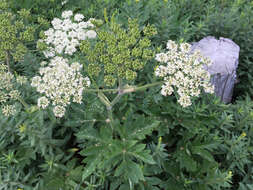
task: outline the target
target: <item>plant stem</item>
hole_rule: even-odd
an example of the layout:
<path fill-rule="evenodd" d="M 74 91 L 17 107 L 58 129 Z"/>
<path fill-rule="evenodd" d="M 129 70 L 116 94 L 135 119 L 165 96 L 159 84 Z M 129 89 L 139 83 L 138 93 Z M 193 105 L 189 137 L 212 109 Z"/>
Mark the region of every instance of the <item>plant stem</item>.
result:
<path fill-rule="evenodd" d="M 86 89 L 83 91 L 88 93 L 99 92 L 115 92 L 113 93 L 121 91 L 123 93 L 121 94 L 129 93 L 133 92 L 140 91 L 144 90 L 150 87 L 161 85 L 163 83 L 161 80 L 160 82 L 156 82 L 145 85 L 138 87 L 133 86 L 120 89 Z"/>
<path fill-rule="evenodd" d="M 10 67 L 10 56 L 9 58 L 10 54 L 9 56 L 9 51 L 6 51 L 6 61 L 8 68 L 8 72 L 11 72 Z"/>
<path fill-rule="evenodd" d="M 88 93 L 99 92 L 116 92 L 119 90 L 117 89 L 84 89 L 83 91 Z"/>
<path fill-rule="evenodd" d="M 26 108 L 24 109 L 28 109 L 29 105 L 20 97 L 18 97 L 18 101 Z"/>
<path fill-rule="evenodd" d="M 118 89 L 87 89 L 83 91 L 88 92 L 98 92 L 98 97 L 102 103 L 106 106 L 107 109 L 109 122 L 113 132 L 114 127 L 113 126 L 113 116 L 112 109 L 115 104 L 118 103 L 121 98 L 124 94 L 139 91 L 141 91 L 154 86 L 160 85 L 164 82 L 156 82 L 138 87 L 133 86 L 124 88 L 122 88 L 122 81 L 123 80 L 119 79 L 119 85 Z M 105 96 L 104 92 L 118 92 L 117 96 L 111 101 Z"/>
<path fill-rule="evenodd" d="M 112 107 L 119 101 L 123 94 L 124 93 L 118 93 L 116 97 L 115 97 L 111 103 L 111 107 Z"/>
<path fill-rule="evenodd" d="M 107 97 L 105 96 L 103 92 L 98 92 L 98 97 L 103 104 L 108 108 L 111 107 L 111 103 Z"/>
<path fill-rule="evenodd" d="M 113 123 L 114 120 L 113 119 L 112 107 L 107 107 L 108 114 L 110 126 L 111 126 L 112 132 L 114 130 Z"/>
<path fill-rule="evenodd" d="M 124 93 L 123 94 L 122 84 L 122 80 L 120 77 L 118 81 L 119 81 L 118 93 L 117 96 L 113 99 L 111 103 L 111 107 L 113 107 L 121 98 Z"/>
<path fill-rule="evenodd" d="M 157 86 L 163 84 L 163 81 L 158 81 L 160 82 L 156 82 L 145 85 L 138 87 L 133 87 L 133 90 L 134 92 L 139 91 L 145 90 L 150 87 Z M 129 93 L 126 88 L 126 92 L 122 91 L 124 92 L 122 93 Z M 129 90 L 131 89 L 130 87 Z"/>

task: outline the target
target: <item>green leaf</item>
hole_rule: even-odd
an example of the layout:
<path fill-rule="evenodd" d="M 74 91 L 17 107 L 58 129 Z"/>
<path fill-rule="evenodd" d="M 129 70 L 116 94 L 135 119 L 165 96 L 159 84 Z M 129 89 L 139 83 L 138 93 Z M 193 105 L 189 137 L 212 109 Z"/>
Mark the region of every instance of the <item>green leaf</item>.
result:
<path fill-rule="evenodd" d="M 130 137 L 131 138 L 144 139 L 146 135 L 150 135 L 154 129 L 158 127 L 160 123 L 160 121 L 154 121 L 151 125 L 147 125 L 143 127 L 135 126 L 136 129 L 130 134 L 129 133 Z"/>
<path fill-rule="evenodd" d="M 193 158 L 188 155 L 189 154 L 183 153 L 181 153 L 179 159 L 180 163 L 180 167 L 182 168 L 186 168 L 188 171 L 192 171 L 193 172 L 197 170 L 197 162 L 192 159 Z"/>
<path fill-rule="evenodd" d="M 206 150 L 200 148 L 200 147 L 194 146 L 196 147 L 192 147 L 192 152 L 193 154 L 197 154 L 204 158 L 205 159 L 211 162 L 215 161 L 214 160 L 212 155 Z"/>
<path fill-rule="evenodd" d="M 103 142 L 103 141 L 100 137 L 97 130 L 96 130 L 92 128 L 91 129 L 80 131 L 82 132 L 77 133 L 77 135 L 75 135 L 79 138 L 77 139 L 84 140 L 84 139 L 87 140 L 99 142 Z"/>
<path fill-rule="evenodd" d="M 79 166 L 76 168 L 71 170 L 69 173 L 70 178 L 76 181 L 77 182 L 81 181 L 82 177 L 82 172 L 83 166 Z"/>
<path fill-rule="evenodd" d="M 96 167 L 97 166 L 99 162 L 101 162 L 100 158 L 99 157 L 96 159 L 94 159 L 94 161 L 88 164 L 89 165 L 84 168 L 84 172 L 82 174 L 82 181 L 83 181 L 95 171 Z"/>
<path fill-rule="evenodd" d="M 141 160 L 146 163 L 151 164 L 155 164 L 155 162 L 150 154 L 149 155 L 150 151 L 148 150 L 144 150 L 146 145 L 144 144 L 139 144 L 130 149 L 127 153 L 130 154 L 136 158 Z"/>
<path fill-rule="evenodd" d="M 124 176 L 125 180 L 129 180 L 133 182 L 134 184 L 141 180 L 145 181 L 143 174 L 143 173 L 139 165 L 134 162 L 130 160 L 124 160 L 116 169 L 114 175 L 117 176 Z"/>
<path fill-rule="evenodd" d="M 139 180 L 143 180 L 143 181 L 145 180 L 143 174 L 143 173 L 139 165 L 134 162 L 130 161 L 131 162 L 127 162 L 127 170 L 125 171 L 129 171 L 129 174 L 127 174 L 129 179 L 134 183 L 138 183 Z"/>
<path fill-rule="evenodd" d="M 63 188 L 65 183 L 64 184 L 64 180 L 65 179 L 61 178 L 57 177 L 59 178 L 55 177 L 49 181 L 46 185 L 46 189 L 52 190 L 56 189 L 60 189 Z"/>
<path fill-rule="evenodd" d="M 130 190 L 129 185 L 125 184 L 122 184 L 119 189 L 120 190 Z"/>

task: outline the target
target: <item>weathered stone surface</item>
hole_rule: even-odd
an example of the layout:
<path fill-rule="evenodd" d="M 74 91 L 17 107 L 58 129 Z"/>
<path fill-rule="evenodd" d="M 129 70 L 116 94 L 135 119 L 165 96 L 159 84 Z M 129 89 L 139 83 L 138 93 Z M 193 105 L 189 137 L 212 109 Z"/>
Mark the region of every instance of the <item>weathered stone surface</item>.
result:
<path fill-rule="evenodd" d="M 215 94 L 220 97 L 223 102 L 227 103 L 231 102 L 233 91 L 234 85 L 236 81 L 236 70 L 238 66 L 239 55 L 240 47 L 236 44 L 230 39 L 220 37 L 219 40 L 211 36 L 209 36 L 204 38 L 198 42 L 192 44 L 191 51 L 200 50 L 203 55 L 210 58 L 213 64 L 210 66 L 205 68 L 212 76 L 212 83 L 215 87 Z"/>

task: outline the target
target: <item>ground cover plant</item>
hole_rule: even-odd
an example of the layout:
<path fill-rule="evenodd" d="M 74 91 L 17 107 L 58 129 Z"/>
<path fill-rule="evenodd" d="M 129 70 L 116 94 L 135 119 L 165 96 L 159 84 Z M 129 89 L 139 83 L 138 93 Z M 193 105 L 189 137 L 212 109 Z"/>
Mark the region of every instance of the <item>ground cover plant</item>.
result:
<path fill-rule="evenodd" d="M 212 0 L 208 1 L 196 0 L 77 0 L 7 0 L 0 0 L 0 7 L 0 132 L 0 189 L 5 190 L 157 190 L 253 190 L 253 139 L 252 67 L 252 38 L 253 26 L 252 13 L 253 5 L 251 0 Z M 212 63 L 198 52 L 189 55 L 190 43 L 208 35 L 227 37 L 236 42 L 241 48 L 238 72 L 239 82 L 236 87 L 233 103 L 225 105 L 213 93 L 214 88 L 209 82 L 211 76 L 202 67 Z"/>

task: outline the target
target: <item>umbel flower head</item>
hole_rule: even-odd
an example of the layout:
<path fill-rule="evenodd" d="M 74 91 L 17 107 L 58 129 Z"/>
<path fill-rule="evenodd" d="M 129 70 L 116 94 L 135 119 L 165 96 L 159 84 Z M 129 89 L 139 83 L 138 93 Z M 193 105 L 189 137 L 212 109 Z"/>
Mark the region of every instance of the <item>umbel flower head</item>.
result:
<path fill-rule="evenodd" d="M 83 77 L 81 74 L 82 65 L 76 62 L 69 65 L 68 60 L 61 57 L 55 56 L 46 66 L 46 62 L 42 62 L 44 66 L 40 68 L 39 72 L 39 76 L 36 76 L 32 78 L 31 86 L 36 87 L 37 91 L 43 95 L 43 96 L 38 99 L 38 107 L 45 109 L 51 103 L 54 107 L 53 111 L 56 117 L 61 117 L 64 115 L 66 106 L 71 103 L 71 101 L 78 103 L 82 103 L 82 94 L 85 87 L 90 87 L 90 81 L 88 77 Z"/>
<path fill-rule="evenodd" d="M 17 15 L 11 14 L 13 13 L 6 11 L 8 10 L 1 11 L 4 9 L 0 9 L 0 61 L 4 61 L 8 60 L 13 57 L 14 61 L 18 61 L 22 60 L 27 51 L 27 49 L 25 45 L 24 46 L 24 42 L 30 42 L 34 40 L 34 36 L 35 28 L 34 26 L 30 26 L 25 24 L 31 13 L 27 10 L 23 9 L 19 11 Z M 0 5 L 0 7 L 2 3 L 1 1 Z"/>
<path fill-rule="evenodd" d="M 91 29 L 95 26 L 91 23 L 96 19 L 91 18 L 86 22 L 83 21 L 84 17 L 82 14 L 75 14 L 74 16 L 72 11 L 69 10 L 62 12 L 61 18 L 54 18 L 51 23 L 53 27 L 44 32 L 44 39 L 39 40 L 37 45 L 39 49 L 43 50 L 44 55 L 48 58 L 53 57 L 58 54 L 62 55 L 64 54 L 71 55 L 77 51 L 77 48 L 82 40 L 94 38 L 96 37 L 96 32 Z"/>
<path fill-rule="evenodd" d="M 125 79 L 128 81 L 133 81 L 137 76 L 137 71 L 142 70 L 148 60 L 152 59 L 154 53 L 151 48 L 151 44 L 150 37 L 156 34 L 156 29 L 149 25 L 140 30 L 137 20 L 133 20 L 129 19 L 128 25 L 128 29 L 125 29 L 111 19 L 109 23 L 108 30 L 101 30 L 97 32 L 98 36 L 98 41 L 94 44 L 87 40 L 83 41 L 80 46 L 81 51 L 83 52 L 87 59 L 89 63 L 88 67 L 88 71 L 91 76 L 98 76 L 100 72 L 103 72 L 104 78 L 104 82 L 106 86 L 114 86 L 118 78 Z"/>
<path fill-rule="evenodd" d="M 204 66 L 208 66 L 211 64 L 211 60 L 207 58 L 202 56 L 199 51 L 195 51 L 194 53 L 190 54 L 190 49 L 191 45 L 187 43 L 176 44 L 174 41 L 169 40 L 167 43 L 167 52 L 163 53 L 156 54 L 156 60 L 162 64 L 155 69 L 155 75 L 164 79 L 164 83 L 162 86 L 161 94 L 165 96 L 171 95 L 174 91 L 178 93 L 179 97 L 178 101 L 181 106 L 186 107 L 191 105 L 191 97 L 199 97 L 202 88 L 206 93 L 214 93 L 214 86 L 210 82 L 210 75 L 204 68 Z"/>
<path fill-rule="evenodd" d="M 21 95 L 20 91 L 16 89 L 16 84 L 20 84 L 21 85 L 25 83 L 26 83 L 26 78 L 22 76 L 18 76 L 15 78 L 13 74 L 9 72 L 6 65 L 0 64 L 0 102 L 2 114 L 6 116 L 10 116 L 15 114 L 16 110 L 16 108 L 14 104 L 20 97 Z"/>

